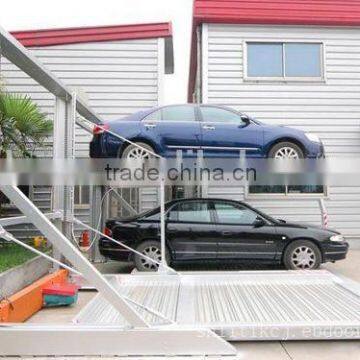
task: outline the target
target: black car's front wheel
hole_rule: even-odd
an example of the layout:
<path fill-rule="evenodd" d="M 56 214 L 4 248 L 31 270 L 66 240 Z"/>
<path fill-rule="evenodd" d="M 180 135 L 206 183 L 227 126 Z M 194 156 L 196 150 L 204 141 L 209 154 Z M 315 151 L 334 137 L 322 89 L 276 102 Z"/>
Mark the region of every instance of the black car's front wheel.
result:
<path fill-rule="evenodd" d="M 159 242 L 150 240 L 149 241 L 145 241 L 137 246 L 136 250 L 140 253 L 146 256 L 143 257 L 138 254 L 135 254 L 134 259 L 135 265 L 137 270 L 142 271 L 155 271 L 157 270 L 162 259 L 161 254 L 161 246 Z M 168 264 L 170 258 L 167 250 L 166 253 L 166 259 Z"/>
<path fill-rule="evenodd" d="M 307 270 L 316 269 L 320 266 L 321 262 L 321 254 L 320 250 L 317 245 L 310 241 L 306 240 L 298 240 L 291 243 L 285 250 L 283 259 L 286 269 L 291 270 Z"/>

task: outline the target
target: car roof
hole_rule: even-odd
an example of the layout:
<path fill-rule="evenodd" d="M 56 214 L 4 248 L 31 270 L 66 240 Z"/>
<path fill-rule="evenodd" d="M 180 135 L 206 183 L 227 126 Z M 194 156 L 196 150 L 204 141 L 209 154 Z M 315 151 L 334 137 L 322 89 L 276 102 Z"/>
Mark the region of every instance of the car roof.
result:
<path fill-rule="evenodd" d="M 191 198 L 175 199 L 168 202 L 167 201 L 167 205 L 171 205 L 179 202 L 183 202 L 200 201 L 207 201 L 226 202 L 230 202 L 238 204 L 243 204 L 241 205 L 250 206 L 244 202 L 236 200 L 221 198 L 214 198 L 208 197 L 210 198 L 203 198 L 193 197 Z"/>

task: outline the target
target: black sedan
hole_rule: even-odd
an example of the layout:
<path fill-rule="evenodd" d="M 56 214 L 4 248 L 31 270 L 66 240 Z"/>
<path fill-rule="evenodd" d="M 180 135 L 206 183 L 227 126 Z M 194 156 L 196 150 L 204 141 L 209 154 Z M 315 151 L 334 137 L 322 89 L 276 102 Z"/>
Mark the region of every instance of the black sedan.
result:
<path fill-rule="evenodd" d="M 310 225 L 288 223 L 283 220 L 277 220 L 242 202 L 223 199 L 184 199 L 171 201 L 166 204 L 166 229 L 167 261 L 173 265 L 192 262 L 196 263 L 215 261 L 223 263 L 238 263 L 248 261 L 255 263 L 267 263 L 282 264 L 288 269 L 317 269 L 321 263 L 340 260 L 346 257 L 349 245 L 338 232 Z M 158 261 L 161 261 L 160 240 L 160 208 L 152 210 L 130 218 L 118 220 L 114 219 L 106 221 L 105 234 Z M 156 270 L 156 265 L 152 262 L 134 254 L 108 239 L 103 237 L 99 243 L 101 255 L 114 260 L 125 261 L 134 261 L 138 271 L 149 271 Z"/>

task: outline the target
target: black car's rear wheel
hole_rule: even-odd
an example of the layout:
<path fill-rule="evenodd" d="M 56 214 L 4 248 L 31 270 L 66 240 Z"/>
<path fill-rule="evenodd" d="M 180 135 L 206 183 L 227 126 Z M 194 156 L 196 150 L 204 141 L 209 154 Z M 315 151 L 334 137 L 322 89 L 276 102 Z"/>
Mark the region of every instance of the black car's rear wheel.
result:
<path fill-rule="evenodd" d="M 295 159 L 304 158 L 304 154 L 302 150 L 297 144 L 290 142 L 285 142 L 285 141 L 279 143 L 275 145 L 270 149 L 269 156 L 270 158 L 281 159 Z"/>
<path fill-rule="evenodd" d="M 290 244 L 286 249 L 284 255 L 284 264 L 287 270 L 307 270 L 316 269 L 320 266 L 321 262 L 321 254 L 320 250 L 317 245 L 310 241 L 306 240 L 297 240 Z"/>
<path fill-rule="evenodd" d="M 135 253 L 134 260 L 137 270 L 142 271 L 156 271 L 158 268 L 158 263 L 160 263 L 162 259 L 161 254 L 161 245 L 158 241 L 154 241 L 150 240 L 151 241 L 146 241 L 137 246 L 136 250 L 151 259 L 145 258 Z M 166 259 L 169 263 L 170 258 L 167 250 L 166 252 Z M 155 263 L 149 259 L 155 260 L 157 263 Z"/>

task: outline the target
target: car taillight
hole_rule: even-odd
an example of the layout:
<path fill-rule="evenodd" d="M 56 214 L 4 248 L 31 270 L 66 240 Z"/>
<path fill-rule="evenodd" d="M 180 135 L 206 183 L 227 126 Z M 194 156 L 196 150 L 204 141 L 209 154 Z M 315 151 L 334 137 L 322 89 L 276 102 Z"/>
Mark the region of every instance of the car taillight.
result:
<path fill-rule="evenodd" d="M 112 232 L 111 229 L 110 229 L 106 227 L 104 229 L 104 234 L 107 236 L 111 237 L 112 236 Z"/>
<path fill-rule="evenodd" d="M 109 125 L 105 124 L 101 124 L 103 125 L 95 125 L 93 129 L 93 135 L 98 135 L 102 134 L 107 130 L 109 130 Z"/>

